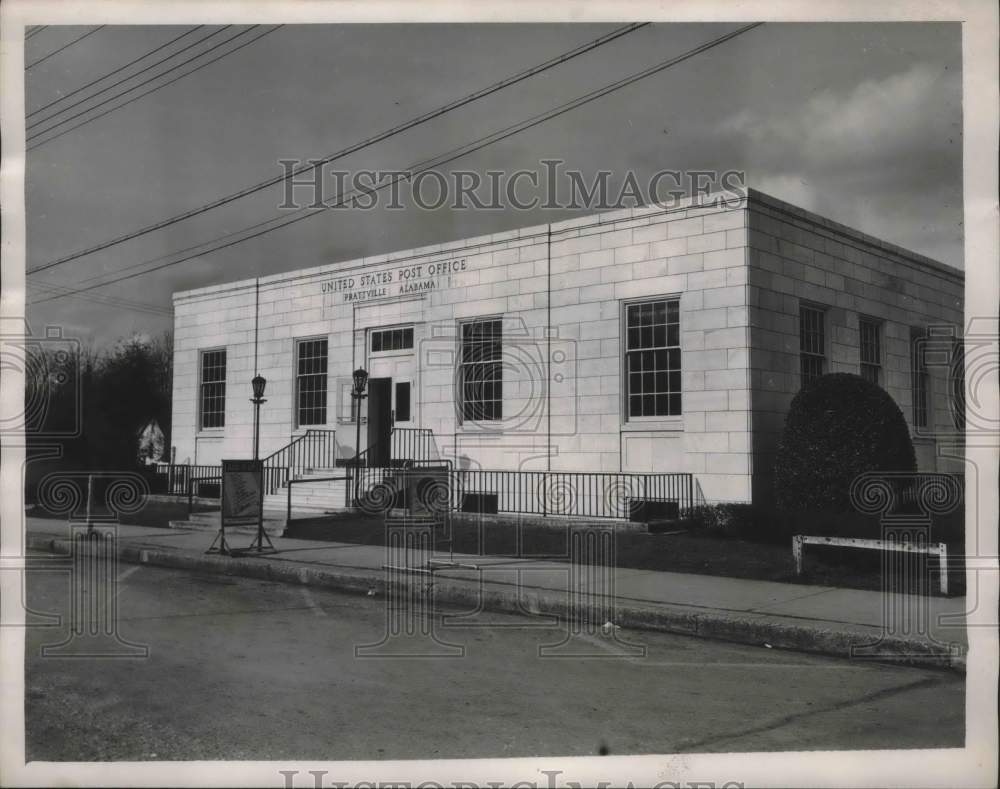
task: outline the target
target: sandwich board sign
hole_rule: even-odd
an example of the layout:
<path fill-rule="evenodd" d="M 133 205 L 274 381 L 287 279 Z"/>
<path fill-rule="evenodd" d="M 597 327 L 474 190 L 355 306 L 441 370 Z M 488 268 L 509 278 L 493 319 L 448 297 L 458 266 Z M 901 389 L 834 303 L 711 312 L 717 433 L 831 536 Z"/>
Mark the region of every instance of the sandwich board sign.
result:
<path fill-rule="evenodd" d="M 260 533 L 263 513 L 263 491 L 262 478 L 263 460 L 222 460 L 222 479 L 220 525 L 219 532 L 206 553 L 218 553 L 231 556 L 232 551 L 226 539 L 225 530 L 227 526 L 257 525 Z"/>
<path fill-rule="evenodd" d="M 259 460 L 222 460 L 221 523 L 222 527 L 246 525 L 257 525 L 262 515 L 263 494 L 262 477 L 263 462 Z"/>

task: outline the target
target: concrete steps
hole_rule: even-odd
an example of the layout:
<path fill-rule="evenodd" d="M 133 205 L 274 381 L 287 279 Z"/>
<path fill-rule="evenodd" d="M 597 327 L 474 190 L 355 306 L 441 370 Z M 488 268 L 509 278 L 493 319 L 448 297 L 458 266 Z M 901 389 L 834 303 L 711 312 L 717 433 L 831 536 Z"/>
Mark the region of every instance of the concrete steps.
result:
<path fill-rule="evenodd" d="M 313 515 L 346 510 L 347 494 L 347 480 L 327 480 L 310 482 L 311 479 L 321 480 L 326 477 L 337 476 L 345 476 L 343 468 L 334 469 L 310 469 L 297 477 L 292 489 L 292 500 L 293 514 L 298 513 Z M 288 500 L 288 487 L 279 489 L 276 493 L 264 495 L 264 511 L 270 510 L 286 512 Z"/>

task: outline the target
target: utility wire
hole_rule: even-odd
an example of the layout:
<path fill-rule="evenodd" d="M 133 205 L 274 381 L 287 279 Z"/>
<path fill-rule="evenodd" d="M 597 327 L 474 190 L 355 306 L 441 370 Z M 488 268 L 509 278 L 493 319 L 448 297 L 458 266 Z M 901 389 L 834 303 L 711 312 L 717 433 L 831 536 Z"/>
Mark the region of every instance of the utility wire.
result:
<path fill-rule="evenodd" d="M 47 117 L 39 119 L 27 125 L 29 129 L 42 123 L 44 123 L 73 108 L 91 100 L 116 87 L 137 77 L 212 38 L 224 32 L 232 26 L 226 25 L 173 53 L 142 69 L 134 74 L 123 78 L 105 87 L 91 95 L 80 100 L 66 107 L 56 111 Z M 168 68 L 159 74 L 153 77 L 149 81 L 154 80 L 160 76 L 163 76 L 193 60 L 201 55 L 195 55 L 190 59 Z M 112 97 L 109 101 L 119 97 L 143 85 L 136 85 L 134 88 L 128 89 L 117 95 Z M 43 130 L 40 132 L 36 132 L 35 134 L 43 133 L 48 130 Z M 96 105 L 90 109 L 96 109 L 96 107 L 102 105 Z M 205 51 L 211 51 L 211 48 Z"/>
<path fill-rule="evenodd" d="M 25 41 L 30 39 L 45 30 L 47 26 L 43 25 L 39 26 L 36 26 L 27 31 L 25 35 Z"/>
<path fill-rule="evenodd" d="M 545 70 L 647 25 L 647 22 L 624 26 L 528 70 L 521 72 L 494 85 L 476 92 L 419 117 L 390 131 L 398 131 L 422 121 L 437 117 L 450 109 L 455 109 L 477 99 L 541 72 Z M 282 214 L 214 239 L 196 244 L 150 260 L 146 260 L 129 266 L 119 272 L 120 273 L 168 260 L 176 255 L 194 251 L 217 242 L 234 238 L 248 231 L 287 220 L 290 214 Z M 373 144 L 390 135 L 388 131 L 382 134 L 330 156 L 324 161 L 329 161 L 365 146 Z M 255 191 L 282 181 L 285 177 L 278 177 L 259 185 Z M 109 281 L 83 288 L 79 288 L 74 292 L 81 292 L 113 283 Z M 107 275 L 101 274 L 84 281 L 80 284 L 88 284 Z M 32 303 L 52 300 L 72 293 L 68 292 L 50 298 L 40 299 Z M 291 215 L 301 213 L 304 209 L 294 210 Z M 42 269 L 29 269 L 29 274 Z M 243 192 L 249 195 L 250 189 Z M 215 205 L 209 203 L 209 208 Z"/>
<path fill-rule="evenodd" d="M 99 31 L 105 27 L 103 24 L 92 29 L 86 33 L 33 62 L 25 66 L 26 71 L 36 66 L 77 43 Z"/>
<path fill-rule="evenodd" d="M 482 137 L 477 140 L 421 162 L 411 168 L 406 168 L 409 179 L 429 169 L 449 163 L 522 132 L 660 72 L 731 40 L 765 23 L 757 22 L 745 26 L 710 41 L 684 53 L 580 96 L 562 105 Z M 112 279 L 102 283 L 77 289 L 72 293 L 78 293 L 113 284 L 183 263 L 209 253 L 220 251 L 316 215 L 330 208 L 344 207 L 348 202 L 346 198 L 336 203 L 299 216 L 295 216 L 275 226 L 185 257 Z M 359 191 L 366 197 L 398 182 L 402 178 L 396 177 L 386 183 Z M 274 222 L 273 219 L 245 228 L 243 232 Z M 49 301 L 61 296 L 54 296 L 39 301 Z M 206 246 L 215 242 L 209 241 L 197 246 Z M 350 201 L 356 202 L 357 196 Z M 300 208 L 295 213 L 305 210 Z"/>
<path fill-rule="evenodd" d="M 646 26 L 649 22 L 622 27 L 549 60 L 537 66 L 517 74 L 491 86 L 418 117 L 423 120 L 443 114 L 442 110 L 457 108 L 509 85 L 534 75 L 545 69 L 566 61 L 622 36 Z M 201 242 L 150 260 L 144 260 L 126 267 L 118 272 L 121 273 L 155 263 L 161 262 L 182 254 L 193 251 L 212 244 L 234 238 L 248 231 L 287 220 L 289 216 L 300 213 L 305 209 L 299 208 L 289 214 L 285 214 L 265 220 L 217 238 Z M 79 284 L 88 284 L 107 275 L 100 274 L 94 277 L 84 280 Z M 259 186 L 263 188 L 279 182 L 285 178 L 279 177 Z M 112 283 L 107 282 L 76 290 L 76 293 Z M 375 138 L 371 138 L 364 143 L 357 146 L 371 145 L 381 140 Z M 52 300 L 72 293 L 67 293 L 45 299 L 41 299 L 33 303 Z M 346 155 L 345 151 L 329 156 L 327 160 L 332 161 L 336 156 Z M 403 130 L 401 126 L 393 128 Z M 34 273 L 34 268 L 27 273 Z M 387 131 L 384 136 L 390 136 Z M 211 203 L 209 207 L 215 207 Z"/>
<path fill-rule="evenodd" d="M 51 107 L 124 70 L 165 48 L 205 26 L 201 25 L 194 27 L 150 51 L 88 83 L 67 93 L 27 114 L 29 118 Z M 132 78 L 144 72 L 140 71 L 133 75 Z M 90 98 L 100 94 L 95 93 Z M 173 55 L 180 54 L 182 50 Z"/>
<path fill-rule="evenodd" d="M 141 268 L 148 265 L 158 263 L 221 241 L 229 240 L 251 230 L 285 220 L 289 215 L 280 215 L 218 237 L 183 248 L 152 259 L 149 259 L 135 263 L 113 272 L 105 272 L 80 281 L 80 285 L 87 285 L 108 276 L 113 276 Z M 106 284 L 112 284 L 110 280 L 106 282 L 98 282 L 93 288 L 100 287 Z M 306 209 L 300 208 L 290 212 L 291 216 Z M 72 292 L 81 292 L 92 288 L 78 289 Z M 73 289 L 67 288 L 68 292 Z"/>
<path fill-rule="evenodd" d="M 150 302 L 142 302 L 114 296 L 109 294 L 102 295 L 98 294 L 76 294 L 75 297 L 96 303 L 127 309 L 133 311 L 161 315 L 172 315 L 172 310 Z M 35 282 L 29 284 L 33 287 L 41 288 L 49 293 L 63 291 L 62 295 L 68 295 L 72 289 L 52 283 L 45 283 Z"/>
<path fill-rule="evenodd" d="M 64 118 L 47 128 L 32 133 L 28 136 L 28 140 L 35 138 L 109 103 L 162 77 L 252 31 L 259 26 L 252 26 L 244 30 L 173 66 L 145 80 L 75 114 Z M 30 128 L 46 122 L 122 84 L 187 50 L 198 45 L 231 27 L 227 25 L 180 50 L 143 69 L 136 74 L 122 79 L 106 87 L 89 97 L 84 98 L 46 117 L 35 121 L 27 126 Z"/>
<path fill-rule="evenodd" d="M 229 203 L 294 177 L 302 173 L 325 165 L 415 127 L 505 88 L 522 81 L 644 27 L 650 23 L 637 23 L 624 26 L 547 61 L 459 99 L 430 111 L 380 133 L 306 165 L 294 169 L 289 173 L 276 176 L 215 200 L 211 202 L 132 232 L 30 269 L 26 273 L 32 274 L 60 265 L 155 231 Z"/>
<path fill-rule="evenodd" d="M 118 105 L 114 106 L 63 131 L 34 144 L 27 146 L 26 150 L 33 150 L 94 121 L 120 109 L 150 94 L 166 87 L 254 43 L 258 40 L 284 26 L 277 25 L 224 53 L 166 82 L 156 86 Z M 189 60 L 194 60 L 248 32 L 244 31 L 192 58 Z M 102 105 L 135 89 L 131 88 L 112 98 L 78 114 L 83 115 Z M 39 132 L 33 137 L 28 139 L 34 139 L 52 130 L 61 123 Z M 146 84 L 175 69 L 171 69 L 141 84 Z"/>

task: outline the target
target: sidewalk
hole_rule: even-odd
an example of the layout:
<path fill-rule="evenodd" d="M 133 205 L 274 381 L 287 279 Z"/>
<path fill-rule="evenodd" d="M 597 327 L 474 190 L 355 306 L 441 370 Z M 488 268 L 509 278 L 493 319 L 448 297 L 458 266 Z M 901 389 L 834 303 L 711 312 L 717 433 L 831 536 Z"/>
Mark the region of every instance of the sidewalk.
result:
<path fill-rule="evenodd" d="M 613 570 L 616 625 L 860 659 L 944 666 L 964 672 L 967 643 L 964 596 L 923 598 L 869 591 L 688 574 L 619 568 Z M 118 528 L 118 553 L 121 561 L 319 586 L 351 592 L 385 594 L 387 553 L 385 547 L 273 537 L 277 553 L 243 557 L 204 554 L 216 534 L 200 530 L 164 529 L 123 525 Z M 570 564 L 562 562 L 442 553 L 438 558 L 467 566 L 435 570 L 433 589 L 436 602 L 472 610 L 480 608 L 511 613 L 607 618 L 606 602 L 587 594 L 593 573 L 572 573 Z M 68 552 L 71 546 L 67 523 L 26 516 L 27 549 Z M 404 574 L 402 582 L 424 587 L 429 577 L 425 573 Z M 252 542 L 248 534 L 233 534 L 230 547 L 239 549 Z M 886 633 L 885 622 L 898 622 L 894 634 Z"/>

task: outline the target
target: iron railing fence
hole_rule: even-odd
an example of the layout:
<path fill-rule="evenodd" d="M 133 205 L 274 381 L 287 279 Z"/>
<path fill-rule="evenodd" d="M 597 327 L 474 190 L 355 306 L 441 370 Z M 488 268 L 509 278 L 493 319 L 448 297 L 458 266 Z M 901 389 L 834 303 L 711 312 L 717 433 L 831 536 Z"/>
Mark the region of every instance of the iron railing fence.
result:
<path fill-rule="evenodd" d="M 348 480 L 345 493 L 345 507 L 357 506 L 365 511 L 380 512 L 391 507 L 400 486 L 398 479 L 400 468 L 364 465 L 362 456 L 362 464 L 348 467 Z"/>
<path fill-rule="evenodd" d="M 199 485 L 213 482 L 221 484 L 222 465 L 159 464 L 157 465 L 157 473 L 164 475 L 166 479 L 165 491 L 168 495 L 187 496 L 192 483 Z M 279 467 L 265 468 L 263 472 L 263 483 L 266 491 L 272 492 L 285 484 L 288 476 L 287 469 Z"/>
<path fill-rule="evenodd" d="M 447 475 L 447 494 L 450 508 L 457 511 L 630 520 L 646 520 L 677 517 L 694 504 L 694 480 L 690 473 L 652 473 L 646 474 L 603 472 L 525 471 L 448 469 L 433 472 Z M 419 463 L 416 468 L 361 466 L 348 486 L 348 507 L 356 496 L 362 510 L 379 511 L 395 506 L 410 474 L 419 474 Z"/>
<path fill-rule="evenodd" d="M 457 510 L 482 510 L 487 503 L 492 510 L 493 501 L 484 502 L 482 496 L 495 496 L 496 511 L 500 513 L 572 516 L 576 517 L 644 520 L 660 517 L 678 517 L 681 512 L 691 507 L 694 496 L 693 475 L 686 473 L 653 473 L 647 474 L 603 472 L 533 471 L 457 470 L 451 473 L 452 506 Z M 470 495 L 479 498 L 470 502 Z"/>
<path fill-rule="evenodd" d="M 157 473 L 165 475 L 166 479 L 166 493 L 171 495 L 186 496 L 193 480 L 215 477 L 221 478 L 221 465 L 212 465 L 157 463 Z"/>
<path fill-rule="evenodd" d="M 335 467 L 337 459 L 336 430 L 310 429 L 286 445 L 263 459 L 263 484 L 265 493 L 272 494 L 308 470 Z M 166 492 L 170 495 L 187 496 L 192 483 L 208 482 L 214 478 L 220 481 L 222 472 L 221 464 L 183 464 L 157 463 L 157 473 L 166 475 Z"/>
<path fill-rule="evenodd" d="M 211 483 L 221 484 L 222 465 L 200 464 L 180 464 L 158 463 L 156 469 L 157 473 L 166 476 L 165 492 L 169 495 L 188 496 L 192 486 L 198 486 Z M 273 490 L 283 486 L 288 474 L 287 469 L 278 467 L 269 468 L 265 467 L 263 471 L 263 483 L 266 491 Z"/>
<path fill-rule="evenodd" d="M 205 482 L 212 482 L 216 483 L 221 487 L 222 478 L 220 474 L 212 476 L 192 477 L 188 480 L 187 489 L 187 514 L 189 518 L 192 514 L 194 509 L 194 499 L 196 495 L 196 489 L 200 497 L 200 483 Z M 220 491 L 220 500 L 221 498 L 221 489 Z"/>

